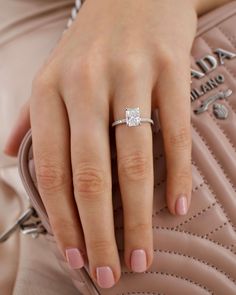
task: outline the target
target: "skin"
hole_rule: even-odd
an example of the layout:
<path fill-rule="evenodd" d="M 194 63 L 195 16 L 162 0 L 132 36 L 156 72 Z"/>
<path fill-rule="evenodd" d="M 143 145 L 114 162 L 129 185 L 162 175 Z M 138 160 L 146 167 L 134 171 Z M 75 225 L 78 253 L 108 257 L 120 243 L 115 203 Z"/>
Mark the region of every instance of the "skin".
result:
<path fill-rule="evenodd" d="M 191 161 L 190 92 L 190 53 L 196 30 L 197 16 L 229 1 L 179 0 L 177 6 L 175 0 L 156 1 L 130 0 L 102 0 L 98 1 L 86 0 L 74 23 L 62 38 L 34 79 L 31 97 L 23 106 L 16 124 L 6 144 L 4 152 L 9 155 L 16 156 L 21 141 L 28 129 L 32 127 L 34 157 L 39 190 L 48 213 L 55 236 L 63 254 L 68 247 L 79 248 L 89 262 L 90 272 L 96 281 L 96 266 L 110 266 L 113 271 L 116 284 L 120 277 L 120 264 L 114 232 L 111 189 L 109 127 L 113 121 L 124 117 L 124 108 L 140 106 L 142 117 L 150 117 L 152 108 L 158 108 L 165 147 L 167 172 L 166 198 L 170 213 L 176 215 L 176 202 L 181 194 L 186 195 L 188 209 L 191 201 L 192 178 Z M 125 264 L 131 270 L 130 256 L 133 249 L 145 249 L 147 257 L 147 270 L 153 262 L 152 215 L 153 181 L 152 148 L 152 136 L 150 124 L 144 124 L 135 128 L 129 128 L 121 124 L 114 129 L 117 149 L 119 182 L 121 187 L 124 215 Z"/>

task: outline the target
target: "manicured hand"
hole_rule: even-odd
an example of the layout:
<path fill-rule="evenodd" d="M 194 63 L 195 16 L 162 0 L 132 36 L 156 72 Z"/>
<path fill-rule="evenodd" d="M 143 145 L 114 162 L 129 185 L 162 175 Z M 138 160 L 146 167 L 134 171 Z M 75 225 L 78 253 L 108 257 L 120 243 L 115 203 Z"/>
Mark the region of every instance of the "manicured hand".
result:
<path fill-rule="evenodd" d="M 88 258 L 91 275 L 102 288 L 109 288 L 119 280 L 121 271 L 114 230 L 112 198 L 109 135 L 109 127 L 113 121 L 124 117 L 126 107 L 139 107 L 142 117 L 150 118 L 152 108 L 159 108 L 161 127 L 163 134 L 167 168 L 167 185 L 166 196 L 169 210 L 172 214 L 185 215 L 190 205 L 192 182 L 191 156 L 190 97 L 190 52 L 196 29 L 197 14 L 194 1 L 184 0 L 147 1 L 139 0 L 86 0 L 73 24 L 60 41 L 38 73 L 33 82 L 31 97 L 22 110 L 17 126 L 7 144 L 5 152 L 12 155 L 16 154 L 20 141 L 31 123 L 36 174 L 40 193 L 48 214 L 58 244 L 72 268 L 80 268 Z M 124 215 L 125 262 L 128 268 L 136 272 L 142 272 L 150 268 L 153 258 L 152 215 L 153 189 L 153 157 L 151 124 L 145 123 L 137 127 L 121 125 L 115 127 L 119 181 L 121 190 Z"/>

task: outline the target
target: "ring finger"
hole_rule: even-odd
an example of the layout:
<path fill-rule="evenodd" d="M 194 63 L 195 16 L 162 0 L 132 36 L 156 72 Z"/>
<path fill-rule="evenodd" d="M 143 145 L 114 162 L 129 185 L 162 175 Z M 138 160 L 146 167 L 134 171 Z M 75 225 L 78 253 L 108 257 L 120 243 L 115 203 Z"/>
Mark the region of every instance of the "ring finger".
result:
<path fill-rule="evenodd" d="M 118 167 L 119 182 L 122 198 L 124 218 L 125 263 L 133 271 L 138 272 L 142 272 L 149 268 L 153 258 L 152 221 L 153 183 L 153 170 L 152 131 L 149 123 L 140 123 L 142 124 L 131 128 L 124 124 L 116 126 L 117 163 Z M 125 107 L 132 108 L 139 107 L 141 117 L 150 118 L 151 110 L 151 84 L 152 80 L 148 73 L 152 72 L 147 69 L 145 72 L 145 76 L 140 74 L 145 70 L 129 69 L 122 75 L 120 75 L 119 86 L 116 91 L 116 96 L 114 100 L 114 118 L 117 120 L 125 117 Z"/>

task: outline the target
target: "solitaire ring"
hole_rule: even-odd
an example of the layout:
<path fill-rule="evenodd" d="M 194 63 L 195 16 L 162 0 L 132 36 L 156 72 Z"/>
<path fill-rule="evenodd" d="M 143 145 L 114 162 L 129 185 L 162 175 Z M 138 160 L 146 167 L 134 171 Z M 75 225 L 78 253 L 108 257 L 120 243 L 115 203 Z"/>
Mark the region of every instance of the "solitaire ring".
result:
<path fill-rule="evenodd" d="M 125 124 L 129 127 L 133 127 L 141 125 L 141 123 L 147 123 L 154 124 L 154 122 L 152 119 L 148 118 L 141 118 L 140 115 L 140 111 L 139 107 L 135 108 L 126 108 L 125 115 L 126 118 L 124 119 L 117 120 L 112 123 L 112 127 L 116 126 L 120 124 Z"/>

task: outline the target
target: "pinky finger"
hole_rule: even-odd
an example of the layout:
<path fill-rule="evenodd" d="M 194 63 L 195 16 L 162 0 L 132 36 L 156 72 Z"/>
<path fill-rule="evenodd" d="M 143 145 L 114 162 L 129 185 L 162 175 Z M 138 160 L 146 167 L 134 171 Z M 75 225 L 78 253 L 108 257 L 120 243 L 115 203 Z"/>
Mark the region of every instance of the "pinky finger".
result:
<path fill-rule="evenodd" d="M 191 154 L 192 149 L 191 126 L 191 107 L 189 95 L 190 91 L 189 74 L 189 68 L 187 65 L 184 71 L 181 80 L 176 79 L 177 75 L 172 68 L 172 71 L 167 70 L 161 74 L 158 92 L 158 100 L 160 115 L 160 123 L 162 127 L 167 168 L 167 180 L 166 193 L 168 208 L 172 214 L 183 215 L 187 214 L 190 205 L 192 186 L 192 177 Z M 171 83 L 172 87 L 168 87 Z"/>

